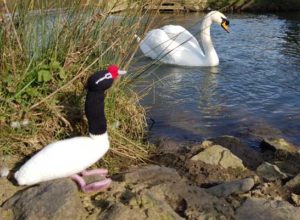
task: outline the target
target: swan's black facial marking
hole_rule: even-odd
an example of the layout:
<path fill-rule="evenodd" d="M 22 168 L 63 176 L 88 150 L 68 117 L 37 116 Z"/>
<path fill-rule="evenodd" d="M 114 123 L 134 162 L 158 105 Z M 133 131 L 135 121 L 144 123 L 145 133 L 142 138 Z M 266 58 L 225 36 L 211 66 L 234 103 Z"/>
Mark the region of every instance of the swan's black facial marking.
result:
<path fill-rule="evenodd" d="M 222 20 L 221 25 L 224 30 L 229 33 L 230 32 L 229 29 L 229 24 L 230 24 L 229 20 L 225 19 L 227 18 L 222 18 Z"/>
<path fill-rule="evenodd" d="M 230 24 L 229 20 L 225 19 L 227 18 L 222 18 L 222 23 L 226 22 L 225 23 L 228 27 Z"/>

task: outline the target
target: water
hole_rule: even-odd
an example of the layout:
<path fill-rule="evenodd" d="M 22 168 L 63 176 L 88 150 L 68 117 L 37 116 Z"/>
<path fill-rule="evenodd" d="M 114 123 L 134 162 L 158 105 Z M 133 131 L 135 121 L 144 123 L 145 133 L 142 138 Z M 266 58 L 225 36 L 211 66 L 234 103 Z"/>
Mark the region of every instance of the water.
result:
<path fill-rule="evenodd" d="M 182 67 L 163 64 L 156 64 L 148 71 L 143 74 L 142 80 L 136 83 L 138 90 L 142 92 L 145 87 L 153 85 L 147 96 L 143 99 L 142 104 L 149 108 L 148 116 L 155 121 L 151 129 L 151 137 L 164 136 L 185 140 L 196 140 L 223 135 L 233 135 L 252 143 L 257 140 L 268 137 L 282 137 L 300 146 L 300 13 L 296 14 L 264 15 L 245 14 L 241 15 L 229 15 L 231 26 L 231 33 L 227 35 L 221 27 L 214 25 L 211 30 L 214 44 L 220 59 L 220 65 L 216 67 Z M 200 22 L 203 15 L 195 14 L 185 15 L 162 15 L 159 26 L 166 24 L 179 24 L 187 28 L 193 33 L 197 33 L 200 28 Z M 153 60 L 138 55 L 135 67 L 147 64 Z"/>

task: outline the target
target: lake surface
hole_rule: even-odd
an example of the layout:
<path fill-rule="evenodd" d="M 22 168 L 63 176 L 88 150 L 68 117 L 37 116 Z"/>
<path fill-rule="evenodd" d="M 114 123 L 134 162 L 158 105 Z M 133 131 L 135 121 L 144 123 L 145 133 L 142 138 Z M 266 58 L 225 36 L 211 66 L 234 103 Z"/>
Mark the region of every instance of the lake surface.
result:
<path fill-rule="evenodd" d="M 152 85 L 148 95 L 141 101 L 144 106 L 149 107 L 148 111 L 149 123 L 152 124 L 150 135 L 154 137 L 159 136 L 166 136 L 182 140 L 196 140 L 223 135 L 234 135 L 251 144 L 265 137 L 282 137 L 300 146 L 300 13 L 272 15 L 237 14 L 227 15 L 231 23 L 231 33 L 227 34 L 221 27 L 214 25 L 211 30 L 214 44 L 220 59 L 220 65 L 216 67 L 184 67 L 162 64 L 154 64 L 150 70 L 146 71 L 136 84 L 137 90 L 144 94 L 144 88 Z M 198 33 L 203 14 L 167 15 L 161 15 L 159 27 L 164 24 L 180 24 L 194 33 Z M 152 62 L 150 59 L 138 54 L 133 68 Z"/>

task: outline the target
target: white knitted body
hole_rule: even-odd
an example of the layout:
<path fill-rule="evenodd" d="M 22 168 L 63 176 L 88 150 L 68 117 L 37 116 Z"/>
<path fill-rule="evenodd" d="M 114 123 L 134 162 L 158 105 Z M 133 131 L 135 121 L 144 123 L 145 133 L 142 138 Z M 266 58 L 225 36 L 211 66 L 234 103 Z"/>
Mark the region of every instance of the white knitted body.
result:
<path fill-rule="evenodd" d="M 71 176 L 84 170 L 102 158 L 109 148 L 109 142 L 107 133 L 104 134 L 90 137 L 76 137 L 55 142 L 48 145 L 36 154 L 28 161 L 15 173 L 15 177 L 19 185 L 30 185 L 49 180 Z"/>

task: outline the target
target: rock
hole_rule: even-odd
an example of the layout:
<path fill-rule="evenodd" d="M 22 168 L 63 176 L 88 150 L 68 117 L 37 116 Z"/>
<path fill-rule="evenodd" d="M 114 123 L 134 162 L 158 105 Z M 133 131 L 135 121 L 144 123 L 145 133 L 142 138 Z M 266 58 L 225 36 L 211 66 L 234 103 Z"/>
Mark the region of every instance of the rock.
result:
<path fill-rule="evenodd" d="M 300 165 L 299 161 L 291 160 L 286 160 L 282 161 L 278 160 L 273 160 L 272 163 L 278 167 L 281 171 L 285 173 L 289 176 L 294 176 L 298 174 L 300 169 Z"/>
<path fill-rule="evenodd" d="M 300 206 L 300 196 L 296 194 L 292 193 L 291 196 L 292 201 L 296 204 L 294 205 Z"/>
<path fill-rule="evenodd" d="M 265 150 L 266 149 L 274 151 L 281 151 L 291 153 L 295 153 L 299 151 L 299 148 L 298 148 L 292 144 L 286 141 L 285 139 L 281 138 L 268 138 L 270 139 L 265 139 L 261 142 L 260 147 Z"/>
<path fill-rule="evenodd" d="M 155 196 L 158 200 L 167 202 L 170 207 L 174 210 L 182 217 L 186 219 L 208 219 L 213 217 L 215 219 L 220 219 L 222 218 L 229 219 L 233 217 L 233 210 L 227 202 L 223 199 L 218 198 L 206 192 L 206 190 L 198 187 L 189 185 L 181 181 L 182 182 L 170 183 L 166 183 L 155 186 L 149 189 L 149 194 Z"/>
<path fill-rule="evenodd" d="M 218 198 L 206 192 L 206 190 L 195 186 L 191 186 L 188 181 L 177 174 L 176 170 L 164 167 L 151 165 L 143 168 L 124 173 L 124 177 L 121 182 L 114 181 L 116 185 L 112 186 L 112 190 L 104 194 L 100 194 L 95 197 L 94 203 L 99 205 L 103 211 L 98 215 L 98 219 L 145 219 L 149 220 L 166 219 L 207 219 L 209 218 L 232 219 L 234 214 L 233 210 L 227 202 L 223 199 Z"/>
<path fill-rule="evenodd" d="M 284 179 L 288 177 L 285 173 L 284 173 L 275 165 L 273 165 L 267 162 L 264 162 L 258 167 L 256 171 L 259 176 L 261 176 L 268 181 L 274 181 L 280 179 Z"/>
<path fill-rule="evenodd" d="M 124 175 L 124 181 L 128 184 L 138 184 L 142 183 L 150 185 L 154 185 L 159 184 L 165 182 L 174 182 L 178 181 L 182 179 L 179 175 L 175 169 L 169 168 L 162 166 L 154 165 L 151 165 L 128 172 Z"/>
<path fill-rule="evenodd" d="M 250 190 L 251 190 L 254 185 L 254 180 L 251 178 L 245 178 L 247 179 L 238 180 L 226 183 L 220 184 L 216 186 L 208 188 L 207 191 L 209 193 L 215 196 L 220 197 L 226 197 L 232 194 L 237 194 L 246 192 Z"/>
<path fill-rule="evenodd" d="M 207 148 L 208 148 L 214 145 L 214 143 L 213 142 L 208 140 L 204 140 L 201 144 L 196 144 L 192 146 L 190 150 L 189 155 L 190 155 L 192 156 L 188 156 L 190 157 L 195 155 Z"/>
<path fill-rule="evenodd" d="M 284 187 L 285 187 L 292 191 L 293 193 L 300 194 L 300 174 L 299 174 L 285 184 Z"/>
<path fill-rule="evenodd" d="M 227 149 L 219 145 L 214 145 L 204 150 L 190 159 L 193 161 L 201 161 L 208 164 L 214 165 L 218 165 L 226 169 L 229 168 L 235 168 L 244 170 L 245 168 L 243 164 L 243 161 L 233 154 Z"/>
<path fill-rule="evenodd" d="M 8 179 L 4 178 L 0 178 L 0 205 L 14 194 L 19 190 L 19 188 L 15 186 L 10 182 L 9 181 Z"/>
<path fill-rule="evenodd" d="M 120 220 L 118 219 L 127 220 L 136 220 L 145 219 L 149 220 L 166 219 L 182 220 L 182 218 L 174 211 L 172 209 L 168 204 L 156 199 L 151 195 L 143 196 L 139 202 L 142 207 L 144 208 L 140 208 L 138 204 L 136 205 L 132 205 L 128 206 L 121 203 L 114 204 L 100 214 L 98 219 L 113 220 Z"/>
<path fill-rule="evenodd" d="M 0 167 L 0 178 L 6 178 L 9 174 L 9 169 L 6 167 Z"/>
<path fill-rule="evenodd" d="M 277 220 L 281 220 L 285 219 L 292 220 L 296 220 L 300 219 L 300 208 L 297 208 L 285 201 L 275 201 L 263 199 L 255 198 L 248 198 L 237 210 L 235 219 L 252 220 L 252 219 L 259 220 L 264 220 L 268 219 Z"/>
<path fill-rule="evenodd" d="M 3 204 L 3 208 L 7 210 L 12 210 L 16 219 L 32 220 L 45 219 L 61 220 L 70 219 L 81 219 L 83 215 L 84 211 L 81 204 L 76 184 L 72 180 L 68 179 L 61 179 L 43 183 L 37 186 L 32 187 L 19 192 Z"/>
<path fill-rule="evenodd" d="M 7 220 L 14 220 L 14 218 L 13 211 L 11 210 L 6 210 L 0 207 L 0 219 Z"/>
<path fill-rule="evenodd" d="M 187 151 L 185 144 L 179 141 L 164 137 L 162 137 L 158 139 L 157 144 L 156 152 L 154 153 L 161 154 L 178 154 Z"/>
<path fill-rule="evenodd" d="M 228 149 L 235 155 L 242 160 L 244 165 L 250 170 L 254 170 L 263 162 L 262 157 L 258 152 L 250 148 L 241 142 L 238 138 L 230 136 L 220 136 L 222 137 L 213 138 L 209 140 L 215 144 L 220 145 Z"/>

